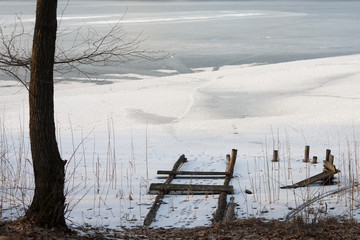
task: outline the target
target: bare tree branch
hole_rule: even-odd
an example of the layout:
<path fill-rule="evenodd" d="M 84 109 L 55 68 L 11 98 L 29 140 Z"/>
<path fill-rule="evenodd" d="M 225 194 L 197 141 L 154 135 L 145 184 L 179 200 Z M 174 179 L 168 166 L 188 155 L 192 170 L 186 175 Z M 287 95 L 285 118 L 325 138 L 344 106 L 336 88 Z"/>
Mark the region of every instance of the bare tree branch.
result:
<path fill-rule="evenodd" d="M 28 83 L 24 82 L 23 79 L 19 78 L 18 74 L 14 71 L 12 71 L 8 69 L 0 67 L 0 71 L 2 71 L 11 77 L 17 80 L 30 92 L 29 90 Z"/>
<path fill-rule="evenodd" d="M 141 33 L 130 40 L 125 39 L 127 36 L 123 29 L 122 23 L 119 22 L 114 25 L 110 26 L 110 30 L 105 34 L 101 36 L 93 29 L 89 27 L 84 27 L 86 35 L 82 34 L 82 29 L 78 29 L 75 40 L 79 43 L 73 43 L 72 47 L 65 50 L 60 46 L 58 47 L 55 62 L 55 64 L 71 64 L 71 66 L 78 65 L 96 65 L 100 62 L 102 66 L 117 63 L 125 63 L 137 59 L 156 60 L 166 58 L 167 56 L 166 52 L 156 51 L 152 51 L 141 49 L 140 46 L 146 39 L 141 39 Z M 80 47 L 81 51 L 78 50 Z"/>
<path fill-rule="evenodd" d="M 19 16 L 17 16 L 17 19 L 11 32 L 12 33 L 6 34 L 0 26 L 0 71 L 1 71 L 12 78 L 18 81 L 28 89 L 28 83 L 27 79 L 30 68 L 31 54 L 27 45 L 27 43 L 31 38 L 31 34 L 28 32 L 26 32 Z"/>
<path fill-rule="evenodd" d="M 147 39 L 142 38 L 142 32 L 134 37 L 130 38 L 124 30 L 122 22 L 123 17 L 116 23 L 109 26 L 109 30 L 104 34 L 100 34 L 93 28 L 89 26 L 82 26 L 74 30 L 70 30 L 66 29 L 58 32 L 57 40 L 60 44 L 57 45 L 54 71 L 63 74 L 73 72 L 77 72 L 90 80 L 96 73 L 84 69 L 84 67 L 93 66 L 106 66 L 125 63 L 139 59 L 145 59 L 151 61 L 168 58 L 168 53 L 161 51 L 152 51 L 141 48 L 142 43 Z M 28 89 L 28 78 L 30 70 L 31 56 L 30 40 L 32 35 L 26 32 L 19 16 L 10 35 L 6 34 L 0 26 L 0 70 L 9 76 L 18 81 Z M 64 44 L 61 44 L 61 40 L 67 38 L 73 39 L 69 47 Z"/>

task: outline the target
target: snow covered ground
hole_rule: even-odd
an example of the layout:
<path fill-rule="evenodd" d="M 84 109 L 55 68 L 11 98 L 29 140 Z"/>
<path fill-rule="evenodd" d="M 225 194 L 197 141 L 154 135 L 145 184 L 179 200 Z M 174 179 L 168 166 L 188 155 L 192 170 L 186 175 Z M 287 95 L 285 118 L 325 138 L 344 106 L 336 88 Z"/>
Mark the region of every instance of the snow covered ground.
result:
<path fill-rule="evenodd" d="M 184 45 L 177 46 L 175 40 L 179 33 L 167 32 L 175 22 L 186 29 L 191 26 L 200 29 L 216 15 L 235 25 L 240 21 L 250 21 L 253 28 L 258 22 L 283 26 L 285 19 L 292 23 L 306 19 L 328 19 L 308 11 L 312 5 L 303 7 L 296 13 L 290 8 L 274 13 L 275 9 L 260 9 L 261 4 L 248 6 L 248 11 L 216 12 L 220 4 L 212 3 L 206 11 L 188 12 L 188 5 L 194 6 L 199 3 L 183 4 L 177 16 L 164 13 L 156 22 L 153 15 L 145 19 L 130 14 L 129 24 L 151 22 L 148 31 L 173 33 L 162 47 L 174 46 L 174 57 L 150 66 L 139 62 L 101 72 L 95 82 L 76 76 L 57 76 L 55 90 L 55 112 L 58 140 L 63 158 L 68 160 L 67 177 L 68 223 L 108 227 L 141 226 L 155 195 L 149 195 L 147 189 L 150 183 L 165 181 L 156 175 L 157 169 L 169 170 L 182 153 L 189 159 L 182 170 L 223 171 L 226 167 L 225 155 L 235 148 L 239 150 L 232 183 L 235 190 L 236 213 L 238 218 L 257 217 L 268 219 L 283 219 L 295 209 L 315 198 L 320 198 L 299 213 L 307 219 L 328 215 L 359 218 L 359 192 L 354 182 L 358 183 L 360 118 L 359 77 L 360 54 L 346 55 L 358 51 L 351 42 L 357 38 L 351 37 L 344 48 L 339 50 L 341 36 L 336 34 L 328 44 L 323 37 L 312 37 L 295 51 L 289 51 L 291 45 L 286 45 L 283 52 L 278 52 L 282 43 L 290 43 L 291 34 L 275 29 L 279 39 L 262 31 L 262 39 L 257 38 L 259 31 L 250 31 L 249 39 L 238 40 L 240 45 L 231 45 L 237 41 L 229 36 L 218 39 L 197 35 L 199 41 L 182 36 L 180 40 Z M 29 204 L 32 186 L 31 166 L 27 132 L 28 111 L 26 90 L 17 82 L 4 78 L 0 83 L 0 148 L 2 180 L 0 200 L 2 219 L 22 215 L 22 203 Z M 200 196 L 188 194 L 182 196 L 168 195 L 158 213 L 154 227 L 188 227 L 209 225 L 217 204 L 217 195 Z M 335 159 L 335 165 L 341 172 L 335 180 L 337 184 L 329 186 L 315 185 L 294 190 L 279 188 L 321 172 L 326 149 L 331 149 Z M 305 144 L 311 146 L 310 154 L 318 156 L 319 161 L 316 165 L 302 162 Z M 273 49 L 244 48 L 239 42 L 245 41 L 249 46 L 254 38 L 254 46 L 263 46 L 263 41 L 273 41 Z M 305 30 L 303 21 L 293 33 L 312 35 L 316 30 Z M 279 149 L 280 159 L 278 163 L 271 163 L 273 149 Z M 205 184 L 222 184 L 222 180 L 201 179 L 196 181 Z M 199 48 L 198 63 L 191 62 L 193 50 Z M 161 41 L 159 37 L 149 42 L 158 46 Z M 216 29 L 220 29 L 219 17 L 215 17 Z M 337 14 L 340 21 L 338 28 L 347 26 Z M 326 194 L 338 190 L 343 191 L 323 198 Z M 321 58 L 328 54 L 345 56 Z M 242 48 L 249 52 L 243 55 L 238 52 Z M 245 189 L 252 190 L 252 195 L 244 194 Z M 201 46 L 206 40 L 213 45 Z M 227 46 L 216 51 L 216 45 Z M 303 41 L 293 38 L 295 45 Z M 352 27 L 343 30 L 357 32 Z M 337 0 L 330 5 L 336 8 Z M 165 19 L 166 25 L 158 24 Z M 350 190 L 341 190 L 351 185 Z M 187 182 L 182 178 L 178 183 Z M 64 23 L 70 19 L 65 16 Z M 207 61 L 205 57 L 216 60 Z"/>
<path fill-rule="evenodd" d="M 103 225 L 112 227 L 141 225 L 154 196 L 146 194 L 148 183 L 165 181 L 156 177 L 156 170 L 169 170 L 180 154 L 185 154 L 189 161 L 182 170 L 221 171 L 226 168 L 225 154 L 230 153 L 232 148 L 238 149 L 238 158 L 232 183 L 235 189 L 235 199 L 238 217 L 243 218 L 251 216 L 282 219 L 293 209 L 314 197 L 349 185 L 349 181 L 358 181 L 358 145 L 360 100 L 358 94 L 360 87 L 358 83 L 360 55 L 347 56 L 264 65 L 228 66 L 215 71 L 204 69 L 195 73 L 165 77 L 147 78 L 140 80 L 116 80 L 111 84 L 61 82 L 56 85 L 56 116 L 60 148 L 65 159 L 69 159 L 67 180 L 70 204 L 74 204 L 81 200 L 70 213 L 69 220 L 82 224 Z M 154 226 L 177 226 L 181 227 L 207 225 L 217 204 L 217 195 L 195 196 L 190 195 L 180 196 L 169 195 L 165 200 L 166 204 L 161 208 Z M 27 93 L 17 82 L 4 81 L 0 83 L 2 122 L 15 145 L 18 137 L 19 119 L 27 123 Z M 337 179 L 338 184 L 324 187 L 316 185 L 308 188 L 292 190 L 278 188 L 322 171 L 322 162 L 327 148 L 333 149 L 335 164 L 341 171 Z M 329 214 L 358 217 L 358 211 L 351 208 L 358 203 L 358 193 L 355 188 L 354 199 L 343 192 L 315 203 L 315 209 L 326 203 Z M 311 145 L 311 155 L 319 156 L 319 165 L 302 163 L 305 144 Z M 280 151 L 280 163 L 270 162 L 273 148 Z M 215 184 L 210 179 L 201 179 L 202 184 Z M 253 195 L 244 194 L 245 189 L 252 190 Z M 217 180 L 216 184 L 222 184 L 222 180 Z M 176 182 L 186 183 L 185 179 Z M 77 154 L 70 158 L 75 150 Z"/>

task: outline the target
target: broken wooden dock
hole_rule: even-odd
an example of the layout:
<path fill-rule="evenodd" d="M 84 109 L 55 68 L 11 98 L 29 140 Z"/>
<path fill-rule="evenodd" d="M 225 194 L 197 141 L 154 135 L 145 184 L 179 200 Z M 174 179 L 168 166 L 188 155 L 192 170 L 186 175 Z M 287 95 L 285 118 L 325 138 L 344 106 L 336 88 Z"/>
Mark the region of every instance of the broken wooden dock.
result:
<path fill-rule="evenodd" d="M 331 151 L 327 148 L 326 154 L 326 158 L 323 164 L 323 172 L 296 183 L 291 185 L 281 187 L 279 188 L 285 189 L 302 187 L 309 186 L 309 185 L 318 181 L 322 181 L 325 183 L 329 183 L 333 179 L 334 175 L 340 172 L 335 166 L 333 163 L 334 159 L 333 155 L 331 155 Z"/>
<path fill-rule="evenodd" d="M 168 176 L 164 183 L 152 183 L 149 188 L 150 191 L 159 191 L 152 206 L 144 221 L 144 226 L 150 226 L 154 219 L 159 208 L 163 201 L 164 196 L 171 191 L 177 191 L 190 193 L 205 194 L 219 194 L 218 207 L 214 214 L 213 223 L 223 220 L 227 209 L 227 194 L 233 194 L 233 186 L 230 185 L 230 181 L 232 177 L 236 160 L 237 150 L 233 148 L 231 156 L 226 154 L 228 166 L 224 172 L 212 172 L 190 171 L 179 171 L 183 164 L 187 162 L 185 155 L 181 155 L 179 159 L 175 163 L 171 171 L 164 170 L 160 170 L 156 173 L 160 175 L 164 174 L 168 174 Z M 171 184 L 172 180 L 178 175 L 192 178 L 197 177 L 213 177 L 224 176 L 225 181 L 223 185 L 207 185 L 185 184 Z M 233 216 L 235 214 L 227 213 L 227 215 Z M 227 211 L 230 212 L 231 208 Z"/>

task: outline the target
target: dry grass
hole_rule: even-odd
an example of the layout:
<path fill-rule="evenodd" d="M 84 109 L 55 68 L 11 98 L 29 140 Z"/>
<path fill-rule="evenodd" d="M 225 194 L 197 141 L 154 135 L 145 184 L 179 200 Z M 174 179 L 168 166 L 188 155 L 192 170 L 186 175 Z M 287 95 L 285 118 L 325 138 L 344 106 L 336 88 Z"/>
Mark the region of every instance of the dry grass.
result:
<path fill-rule="evenodd" d="M 70 138 L 73 152 L 68 159 L 66 186 L 65 190 L 68 202 L 66 215 L 71 226 L 95 226 L 103 226 L 102 222 L 97 223 L 95 218 L 101 219 L 101 214 L 108 211 L 113 218 L 118 217 L 120 228 L 124 221 L 133 222 L 137 219 L 141 219 L 143 214 L 147 212 L 146 206 L 141 209 L 143 201 L 149 200 L 145 199 L 149 183 L 148 168 L 148 138 L 146 129 L 145 163 L 146 174 L 137 181 L 135 155 L 134 144 L 132 134 L 130 143 L 131 153 L 129 158 L 120 159 L 116 150 L 118 146 L 115 136 L 114 124 L 110 118 L 108 122 L 108 132 L 107 141 L 105 153 L 101 156 L 95 152 L 95 133 L 90 132 L 87 136 L 81 132 L 80 140 L 75 141 L 73 131 L 70 126 Z M 254 217 L 253 205 L 258 206 L 256 211 L 266 213 L 271 204 L 278 204 L 286 198 L 286 206 L 294 210 L 290 218 L 301 216 L 307 222 L 321 221 L 328 214 L 322 212 L 324 197 L 329 195 L 323 188 L 306 188 L 290 191 L 280 197 L 280 184 L 289 184 L 294 183 L 289 135 L 285 132 L 283 144 L 280 140 L 279 133 L 268 141 L 265 137 L 262 157 L 255 157 L 251 167 L 246 167 L 249 174 L 253 170 L 253 175 L 248 174 L 249 183 L 247 187 L 238 179 L 233 185 L 238 184 L 239 189 L 251 188 L 253 195 L 242 194 L 245 203 L 240 207 L 245 208 L 246 217 Z M 0 220 L 13 220 L 22 216 L 30 202 L 33 190 L 33 179 L 29 148 L 25 135 L 24 124 L 20 123 L 20 131 L 15 134 L 5 127 L 4 122 L 0 120 Z M 355 133 L 352 139 L 348 140 L 346 146 L 339 145 L 337 163 L 342 172 L 338 175 L 339 184 L 336 204 L 344 206 L 344 212 L 337 215 L 343 219 L 354 219 L 356 212 L 360 205 L 360 194 L 358 181 L 359 177 L 359 145 Z M 82 214 L 82 223 L 78 217 L 74 223 L 69 217 L 76 206 L 81 206 L 83 198 L 89 195 L 93 196 L 91 203 L 87 209 L 94 221 L 87 220 Z M 275 148 L 281 153 L 278 162 L 271 162 L 269 156 Z M 110 206 L 111 195 L 118 199 L 118 206 Z M 310 163 L 306 163 L 305 178 L 310 176 Z M 137 206 L 140 210 L 140 214 L 136 215 L 130 210 Z M 88 145 L 93 146 L 92 155 L 86 154 Z M 129 209 L 122 207 L 128 202 Z M 309 206 L 314 203 L 319 203 L 319 206 Z M 61 139 L 60 130 L 57 137 Z M 347 191 L 340 191 L 343 187 Z M 89 137 L 94 134 L 93 140 Z M 62 144 L 60 139 L 60 150 Z"/>
<path fill-rule="evenodd" d="M 185 228 L 173 228 L 169 229 L 157 228 L 147 228 L 143 227 L 130 229 L 114 230 L 102 228 L 94 229 L 77 229 L 65 232 L 54 229 L 43 229 L 31 226 L 24 226 L 18 223 L 6 223 L 0 224 L 0 236 L 9 236 L 9 239 L 315 239 L 319 240 L 324 239 L 360 239 L 360 225 L 351 221 L 345 222 L 338 222 L 336 218 L 321 219 L 315 224 L 308 224 L 299 219 L 289 222 L 272 221 L 264 222 L 259 219 L 238 220 L 234 222 L 222 222 L 209 227 L 202 227 L 183 229 Z"/>

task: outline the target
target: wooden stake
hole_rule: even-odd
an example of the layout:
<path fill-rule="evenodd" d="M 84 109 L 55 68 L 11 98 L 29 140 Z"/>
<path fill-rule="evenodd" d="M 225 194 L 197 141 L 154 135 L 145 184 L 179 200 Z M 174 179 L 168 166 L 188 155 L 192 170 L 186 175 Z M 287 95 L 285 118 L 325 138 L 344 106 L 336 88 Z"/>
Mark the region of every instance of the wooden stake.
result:
<path fill-rule="evenodd" d="M 227 167 L 226 171 L 229 172 L 231 177 L 230 178 L 231 180 L 234 169 L 234 166 L 236 161 L 237 151 L 236 149 L 232 149 L 231 157 L 229 163 L 228 167 Z"/>
<path fill-rule="evenodd" d="M 224 218 L 224 220 L 229 221 L 234 221 L 235 219 L 235 208 L 234 197 L 231 197 L 230 200 L 229 204 L 228 204 L 226 212 Z"/>
<path fill-rule="evenodd" d="M 278 162 L 278 150 L 274 150 L 273 153 L 273 157 L 272 161 L 274 162 Z"/>
<path fill-rule="evenodd" d="M 310 150 L 310 146 L 306 145 L 305 147 L 304 158 L 304 162 L 309 162 L 309 156 Z"/>
<path fill-rule="evenodd" d="M 331 152 L 331 150 L 330 149 L 326 149 L 326 156 L 325 161 L 329 161 L 330 156 Z"/>
<path fill-rule="evenodd" d="M 312 161 L 313 164 L 316 164 L 317 162 L 317 156 L 313 156 Z"/>
<path fill-rule="evenodd" d="M 230 166 L 229 171 L 231 176 L 230 180 L 232 177 L 233 173 L 236 160 L 237 155 L 237 151 L 236 149 L 232 149 L 231 157 L 229 165 Z"/>

